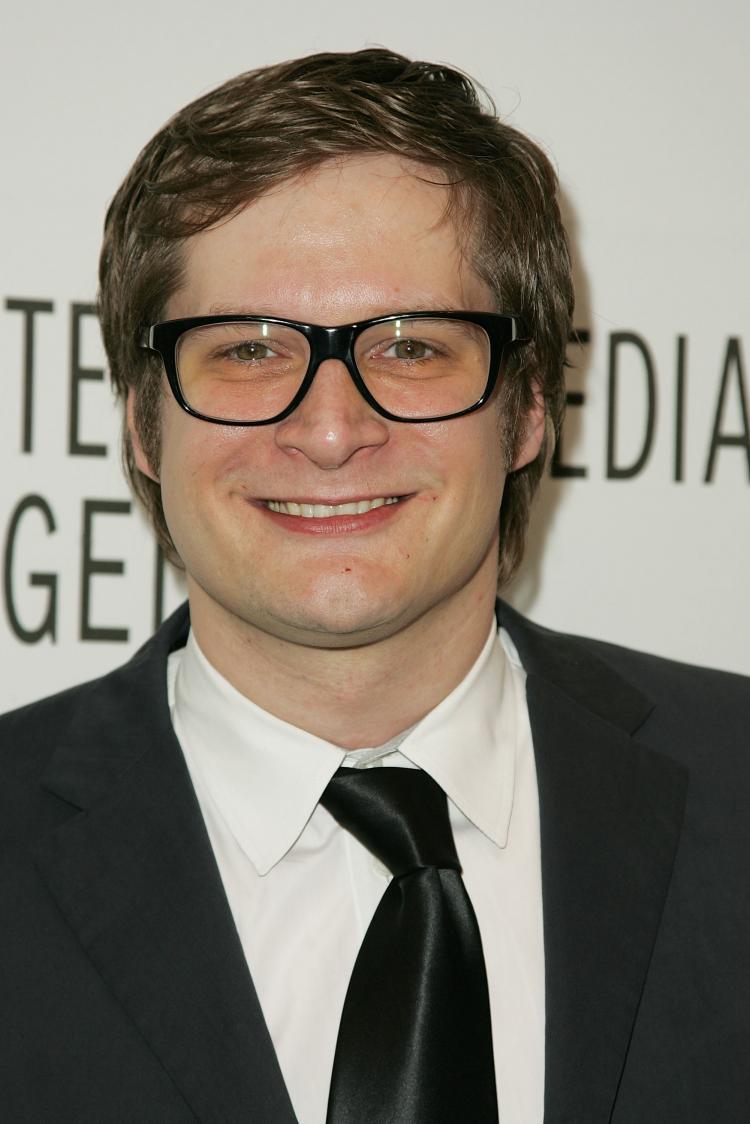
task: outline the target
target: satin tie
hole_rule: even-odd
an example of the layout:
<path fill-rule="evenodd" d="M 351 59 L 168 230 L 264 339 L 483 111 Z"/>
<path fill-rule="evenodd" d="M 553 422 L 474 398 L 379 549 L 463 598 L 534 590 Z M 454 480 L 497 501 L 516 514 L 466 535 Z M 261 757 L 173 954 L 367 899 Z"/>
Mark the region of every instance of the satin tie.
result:
<path fill-rule="evenodd" d="M 388 868 L 393 875 L 366 933 L 347 990 L 336 1048 L 326 1124 L 497 1124 L 498 1118 L 487 977 L 476 916 L 464 886 L 450 824 L 445 793 L 421 770 L 382 767 L 367 769 L 338 769 L 320 800 L 330 813 Z"/>

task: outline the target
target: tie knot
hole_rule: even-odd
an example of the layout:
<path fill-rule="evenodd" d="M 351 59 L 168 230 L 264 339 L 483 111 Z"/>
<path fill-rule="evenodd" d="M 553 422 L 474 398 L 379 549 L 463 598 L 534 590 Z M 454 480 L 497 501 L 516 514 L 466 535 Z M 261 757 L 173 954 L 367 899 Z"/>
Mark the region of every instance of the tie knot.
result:
<path fill-rule="evenodd" d="M 367 769 L 339 768 L 320 799 L 325 808 L 396 876 L 424 867 L 449 868 L 461 872 L 451 830 L 445 793 L 430 776 L 421 770 L 383 767 Z"/>

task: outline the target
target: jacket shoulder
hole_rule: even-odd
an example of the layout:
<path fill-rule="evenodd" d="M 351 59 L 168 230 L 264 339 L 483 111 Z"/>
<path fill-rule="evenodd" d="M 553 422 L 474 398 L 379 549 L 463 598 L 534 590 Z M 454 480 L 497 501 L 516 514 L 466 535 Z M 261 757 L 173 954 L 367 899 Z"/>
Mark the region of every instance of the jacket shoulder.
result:
<path fill-rule="evenodd" d="M 750 677 L 740 674 L 688 663 L 577 634 L 557 631 L 531 621 L 503 602 L 498 602 L 498 617 L 516 643 L 525 667 L 530 663 L 535 670 L 538 663 L 546 664 L 553 660 L 558 667 L 584 665 L 593 658 L 627 681 L 637 690 L 657 701 L 654 695 L 680 696 L 698 691 L 704 698 L 708 695 L 735 700 L 741 704 L 750 702 Z"/>
<path fill-rule="evenodd" d="M 648 695 L 656 704 L 676 709 L 683 715 L 683 722 L 702 715 L 710 721 L 715 729 L 722 726 L 724 719 L 744 715 L 748 724 L 745 728 L 750 750 L 750 677 L 741 674 L 683 662 L 596 640 L 577 640 L 634 686 Z"/>
<path fill-rule="evenodd" d="M 555 631 L 530 621 L 502 602 L 497 606 L 500 623 L 509 630 L 526 671 L 551 681 L 590 710 L 622 726 L 644 742 L 689 766 L 721 761 L 726 773 L 750 777 L 750 678 L 743 675 L 689 664 L 599 640 Z"/>
<path fill-rule="evenodd" d="M 41 830 L 51 829 L 70 814 L 70 809 L 43 789 L 41 781 L 59 743 L 60 734 L 74 724 L 78 715 L 85 711 L 101 680 L 93 680 L 24 706 L 0 716 L 0 835 L 4 849 L 32 838 Z"/>
<path fill-rule="evenodd" d="M 107 677 L 103 676 L 90 681 L 82 683 L 0 715 L 0 784 L 11 783 L 14 776 L 20 778 L 36 776 L 42 769 L 55 746 L 61 730 L 68 728 Z"/>
<path fill-rule="evenodd" d="M 14 710 L 0 717 L 0 823 L 3 833 L 32 832 L 34 823 L 54 816 L 62 801 L 44 789 L 44 777 L 60 752 L 66 755 L 69 776 L 75 777 L 92 762 L 99 761 L 116 769 L 134 753 L 132 742 L 143 741 L 143 732 L 155 707 L 166 705 L 166 661 L 171 650 L 184 644 L 189 624 L 186 608 L 182 607 L 126 663 L 102 676 Z"/>
<path fill-rule="evenodd" d="M 688 768 L 692 776 L 693 799 L 697 798 L 696 786 L 700 786 L 706 799 L 714 797 L 725 816 L 732 817 L 746 798 L 750 800 L 750 678 L 739 674 L 688 664 L 598 642 L 590 642 L 598 655 L 638 689 L 648 694 L 655 705 L 638 736 L 645 743 L 665 751 Z"/>

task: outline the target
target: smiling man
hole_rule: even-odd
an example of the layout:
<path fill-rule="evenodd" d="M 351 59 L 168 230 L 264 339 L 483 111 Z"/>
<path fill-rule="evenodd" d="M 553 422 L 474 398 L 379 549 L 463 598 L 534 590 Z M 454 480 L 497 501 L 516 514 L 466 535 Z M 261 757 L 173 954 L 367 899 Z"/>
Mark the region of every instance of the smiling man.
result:
<path fill-rule="evenodd" d="M 3 1005 L 6 1118 L 17 1122 L 214 1121 L 268 1124 L 484 1124 L 714 1122 L 742 1120 L 750 1095 L 745 1059 L 750 1025 L 746 817 L 748 682 L 541 630 L 495 599 L 521 558 L 529 507 L 560 422 L 572 297 L 569 262 L 550 163 L 534 144 L 494 116 L 462 74 L 379 50 L 307 58 L 242 75 L 182 110 L 145 148 L 109 208 L 102 259 L 100 313 L 114 384 L 125 405 L 127 468 L 165 549 L 185 568 L 189 601 L 125 668 L 5 718 L 2 725 L 5 812 Z"/>
<path fill-rule="evenodd" d="M 177 329 L 153 334 L 168 365 L 176 354 L 175 384 L 183 402 L 164 398 L 158 464 L 139 438 L 136 389 L 131 389 L 131 434 L 137 469 L 160 486 L 171 539 L 186 570 L 194 637 L 209 662 L 247 696 L 285 720 L 349 749 L 377 745 L 417 722 L 464 677 L 485 643 L 497 593 L 499 511 L 507 469 L 521 467 L 537 457 L 544 432 L 544 403 L 533 403 L 519 447 L 509 455 L 496 394 L 486 393 L 488 376 L 498 377 L 504 350 L 522 330 L 513 318 L 495 314 L 498 299 L 467 262 L 446 212 L 451 196 L 436 168 L 427 183 L 423 168 L 393 155 L 358 154 L 323 165 L 281 186 L 188 240 L 183 257 L 181 283 L 163 312 Z M 304 324 L 357 325 L 338 334 L 338 357 L 332 332 L 305 330 Z M 254 426 L 199 423 L 184 407 L 224 422 L 275 421 Z M 245 312 L 255 320 L 221 320 Z M 485 395 L 487 408 L 471 409 Z"/>

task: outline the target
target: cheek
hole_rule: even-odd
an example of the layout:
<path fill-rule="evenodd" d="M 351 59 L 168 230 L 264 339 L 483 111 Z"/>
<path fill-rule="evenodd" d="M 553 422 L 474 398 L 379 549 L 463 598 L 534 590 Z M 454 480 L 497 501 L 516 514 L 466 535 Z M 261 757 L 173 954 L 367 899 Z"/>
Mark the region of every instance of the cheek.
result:
<path fill-rule="evenodd" d="M 499 514 L 505 480 L 502 444 L 496 416 L 488 413 L 436 424 L 421 449 L 414 451 L 434 467 L 436 486 L 417 497 L 425 516 L 420 520 L 425 548 L 437 552 L 443 566 L 449 569 L 460 559 L 472 568 L 487 554 L 499 533 Z"/>
<path fill-rule="evenodd" d="M 457 476 L 461 480 L 469 510 L 499 512 L 505 478 L 504 452 L 500 424 L 495 411 L 467 416 L 465 420 L 467 424 L 454 443 L 453 460 Z"/>
<path fill-rule="evenodd" d="M 168 524 L 174 537 L 184 537 L 183 533 L 190 535 L 191 520 L 206 519 L 202 508 L 209 507 L 203 495 L 211 480 L 216 474 L 218 465 L 225 455 L 223 439 L 218 429 L 180 412 L 177 418 L 172 411 L 166 410 L 163 422 L 160 467 L 162 500 Z"/>
<path fill-rule="evenodd" d="M 460 530 L 464 544 L 471 538 L 480 550 L 487 548 L 499 533 L 499 515 L 506 477 L 502 444 L 497 426 L 491 424 L 481 427 L 480 431 L 467 436 L 464 446 L 464 464 L 466 487 L 465 504 Z"/>
<path fill-rule="evenodd" d="M 234 462 L 239 460 L 239 449 L 244 432 L 231 427 L 214 425 L 191 417 L 180 410 L 167 409 L 164 415 L 162 431 L 161 454 L 162 490 L 180 492 L 192 481 L 216 479 L 226 474 Z"/>

